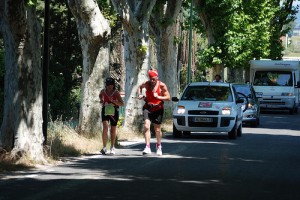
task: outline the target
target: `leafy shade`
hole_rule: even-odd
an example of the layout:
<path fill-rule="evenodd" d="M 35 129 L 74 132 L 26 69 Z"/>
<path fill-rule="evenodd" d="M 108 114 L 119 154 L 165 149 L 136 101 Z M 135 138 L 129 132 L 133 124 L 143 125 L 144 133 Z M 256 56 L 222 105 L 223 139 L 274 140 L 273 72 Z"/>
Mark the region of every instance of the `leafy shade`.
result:
<path fill-rule="evenodd" d="M 275 55 L 281 55 L 282 49 L 281 43 L 277 43 L 275 47 L 272 42 L 276 39 L 276 41 L 279 41 L 282 34 L 279 28 L 274 28 L 275 18 L 278 14 L 283 12 L 278 5 L 271 0 L 253 0 L 249 1 L 229 0 L 212 0 L 206 2 L 203 8 L 209 18 L 210 18 L 213 29 L 214 37 L 216 42 L 206 49 L 202 50 L 198 53 L 198 58 L 201 64 L 207 67 L 211 67 L 217 64 L 221 64 L 230 68 L 236 68 L 246 66 L 249 60 L 256 58 L 271 58 L 271 48 Z M 283 24 L 289 23 L 289 20 L 284 20 Z M 285 13 L 291 13 L 291 11 L 285 11 Z M 281 18 L 287 17 L 289 15 L 285 15 Z"/>

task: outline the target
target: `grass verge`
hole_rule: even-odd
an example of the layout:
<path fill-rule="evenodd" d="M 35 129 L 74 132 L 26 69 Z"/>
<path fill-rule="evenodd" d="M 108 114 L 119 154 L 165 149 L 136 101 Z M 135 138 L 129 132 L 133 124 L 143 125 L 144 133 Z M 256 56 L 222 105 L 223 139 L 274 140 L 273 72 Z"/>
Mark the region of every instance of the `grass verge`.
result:
<path fill-rule="evenodd" d="M 57 161 L 63 160 L 64 157 L 74 157 L 82 155 L 98 153 L 102 146 L 102 142 L 101 133 L 100 133 L 93 137 L 88 136 L 80 135 L 76 132 L 76 130 L 69 125 L 62 122 L 63 121 L 57 121 L 51 122 L 48 131 L 47 145 L 44 146 L 44 150 L 46 161 L 53 164 Z M 5 151 L 4 149 L 0 149 L 0 172 L 11 171 L 25 170 L 26 169 L 34 168 L 34 164 L 30 160 L 26 160 L 26 158 L 16 161 L 10 157 L 10 153 Z M 122 128 L 117 128 L 117 139 L 116 144 L 118 147 L 119 141 L 124 140 L 133 140 L 143 138 L 143 133 L 130 133 L 122 130 Z M 172 132 L 172 119 L 166 119 L 162 124 L 162 133 Z"/>

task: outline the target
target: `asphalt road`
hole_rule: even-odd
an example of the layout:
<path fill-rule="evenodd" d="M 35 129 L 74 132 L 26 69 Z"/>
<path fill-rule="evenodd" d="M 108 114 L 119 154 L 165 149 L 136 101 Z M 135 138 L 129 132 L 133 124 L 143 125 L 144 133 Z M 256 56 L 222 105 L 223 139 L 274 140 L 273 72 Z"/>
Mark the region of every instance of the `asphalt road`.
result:
<path fill-rule="evenodd" d="M 141 154 L 145 144 L 140 143 L 130 146 L 125 146 L 117 151 L 117 155 L 113 156 L 96 154 L 78 158 L 70 158 L 63 165 L 42 167 L 36 170 L 15 172 L 10 174 L 2 174 L 0 182 L 0 200 L 17 199 L 27 200 L 44 199 L 138 199 L 142 200 L 159 199 L 230 200 L 296 200 L 300 199 L 300 114 L 294 115 L 279 112 L 275 113 L 262 113 L 261 124 L 258 128 L 243 127 L 243 136 L 235 140 L 228 140 L 226 134 L 196 134 L 179 139 L 173 139 L 171 134 L 166 134 L 163 140 L 163 156 L 159 157 L 154 154 L 146 157 Z M 153 140 L 152 146 L 154 151 L 155 140 Z"/>

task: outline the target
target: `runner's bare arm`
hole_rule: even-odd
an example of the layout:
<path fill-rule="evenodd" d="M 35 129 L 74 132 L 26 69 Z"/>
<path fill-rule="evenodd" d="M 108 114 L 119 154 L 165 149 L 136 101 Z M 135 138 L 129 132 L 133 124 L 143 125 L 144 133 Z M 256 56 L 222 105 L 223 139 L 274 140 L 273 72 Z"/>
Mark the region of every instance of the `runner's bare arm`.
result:
<path fill-rule="evenodd" d="M 138 99 L 143 99 L 144 97 L 142 93 L 142 89 L 145 88 L 146 88 L 146 83 L 148 82 L 145 82 L 143 83 L 139 86 L 137 91 L 138 97 Z"/>
<path fill-rule="evenodd" d="M 124 106 L 124 103 L 122 98 L 119 92 L 117 90 L 115 94 L 116 100 L 114 100 L 111 102 L 118 106 Z"/>
<path fill-rule="evenodd" d="M 170 99 L 170 95 L 167 87 L 165 83 L 161 83 L 160 88 L 161 86 L 161 95 L 157 97 L 159 99 L 165 101 L 169 101 Z"/>
<path fill-rule="evenodd" d="M 103 90 L 101 90 L 99 94 L 100 103 L 102 104 L 103 102 Z"/>

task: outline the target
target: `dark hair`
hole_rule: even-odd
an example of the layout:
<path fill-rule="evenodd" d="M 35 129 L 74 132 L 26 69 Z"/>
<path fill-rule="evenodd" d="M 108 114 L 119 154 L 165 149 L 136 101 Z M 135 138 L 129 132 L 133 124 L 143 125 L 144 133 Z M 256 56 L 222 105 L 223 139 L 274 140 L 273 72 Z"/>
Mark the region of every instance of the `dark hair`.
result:
<path fill-rule="evenodd" d="M 107 85 L 111 85 L 111 84 L 115 86 L 115 80 L 113 78 L 109 77 L 110 78 L 106 78 L 105 84 Z"/>
<path fill-rule="evenodd" d="M 216 77 L 214 78 L 219 77 L 219 79 L 222 79 L 222 77 L 218 74 L 214 76 Z"/>

